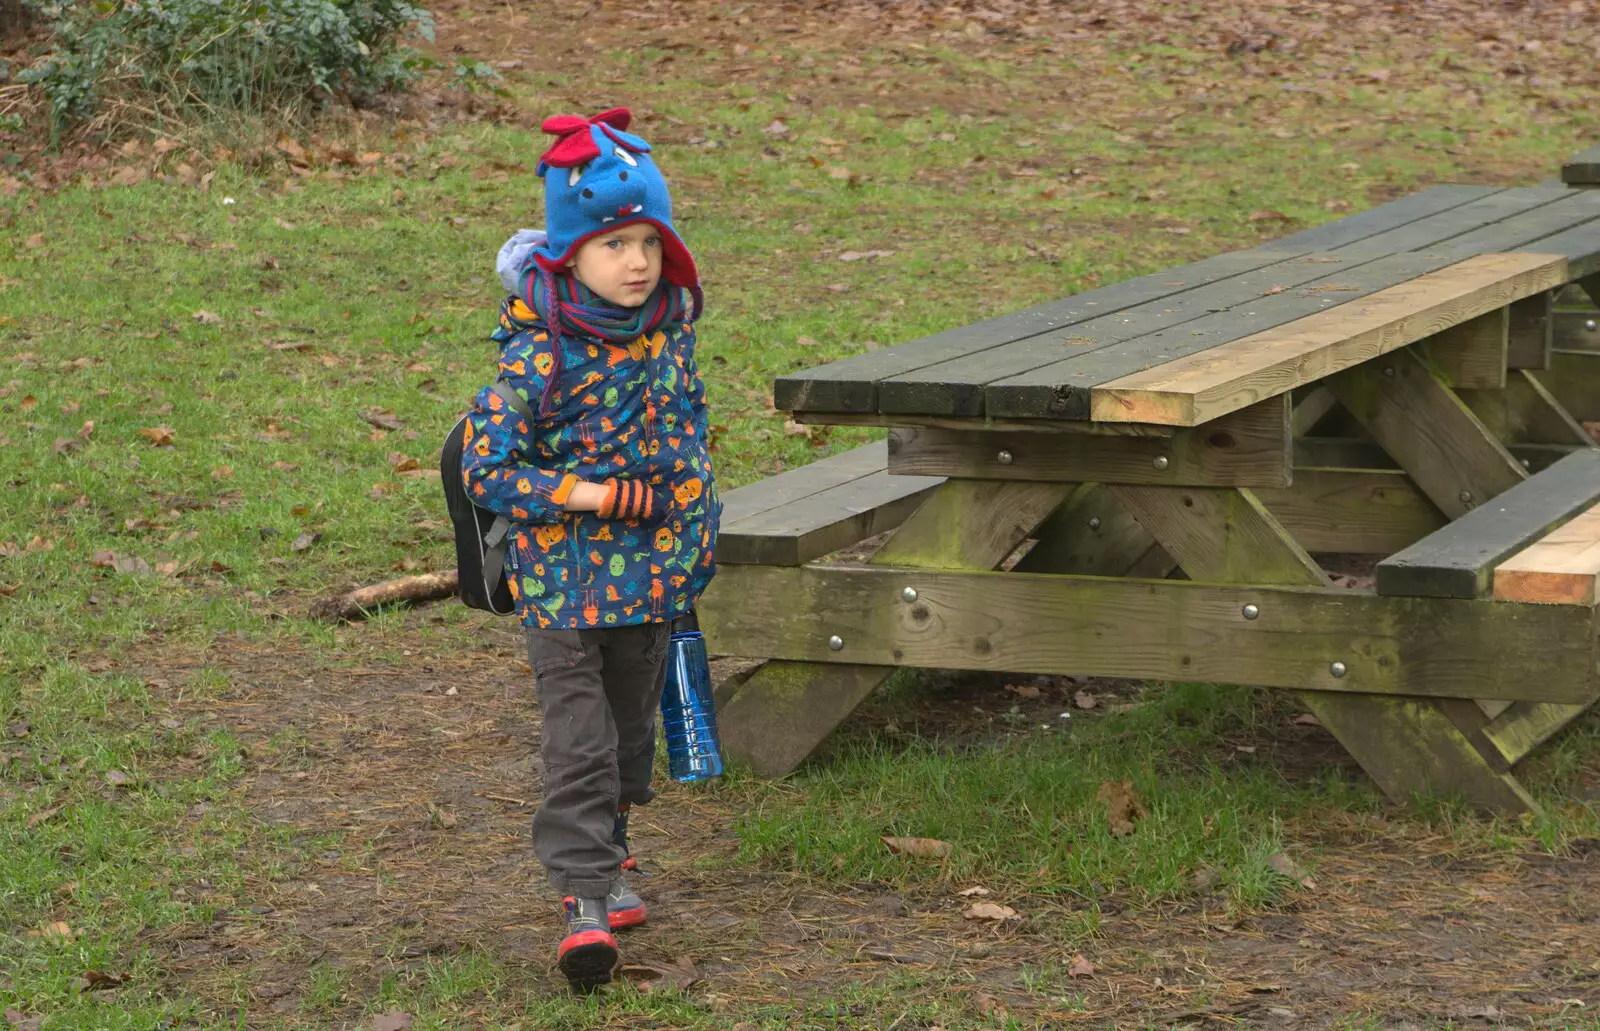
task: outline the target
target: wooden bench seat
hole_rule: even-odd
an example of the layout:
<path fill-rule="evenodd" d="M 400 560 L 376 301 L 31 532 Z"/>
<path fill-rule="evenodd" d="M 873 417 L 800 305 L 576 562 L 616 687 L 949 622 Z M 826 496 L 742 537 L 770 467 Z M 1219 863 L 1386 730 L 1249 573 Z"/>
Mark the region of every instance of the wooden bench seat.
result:
<path fill-rule="evenodd" d="M 1526 547 L 1600 503 L 1600 449 L 1586 449 L 1572 453 L 1377 565 L 1376 586 L 1378 594 L 1477 599 L 1494 591 L 1495 568 Z"/>
<path fill-rule="evenodd" d="M 1579 187 L 1600 187 L 1600 145 L 1596 145 L 1570 158 L 1563 166 L 1561 176 L 1563 182 L 1570 186 Z"/>
<path fill-rule="evenodd" d="M 796 566 L 899 526 L 928 493 L 944 481 L 942 477 L 889 474 L 887 442 L 880 440 L 725 493 L 716 559 L 722 563 Z"/>

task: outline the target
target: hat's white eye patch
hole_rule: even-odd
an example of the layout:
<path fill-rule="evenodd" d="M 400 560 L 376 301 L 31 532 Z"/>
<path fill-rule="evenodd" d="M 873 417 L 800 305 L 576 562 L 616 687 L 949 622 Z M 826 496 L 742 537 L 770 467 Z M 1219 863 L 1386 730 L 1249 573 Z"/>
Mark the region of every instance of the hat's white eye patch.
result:
<path fill-rule="evenodd" d="M 637 167 L 639 162 L 628 152 L 620 146 L 614 147 L 614 155 L 630 166 Z"/>
<path fill-rule="evenodd" d="M 568 182 L 569 187 L 575 187 L 578 183 L 583 174 L 587 171 L 589 166 L 587 162 L 585 164 L 571 168 L 569 171 Z"/>

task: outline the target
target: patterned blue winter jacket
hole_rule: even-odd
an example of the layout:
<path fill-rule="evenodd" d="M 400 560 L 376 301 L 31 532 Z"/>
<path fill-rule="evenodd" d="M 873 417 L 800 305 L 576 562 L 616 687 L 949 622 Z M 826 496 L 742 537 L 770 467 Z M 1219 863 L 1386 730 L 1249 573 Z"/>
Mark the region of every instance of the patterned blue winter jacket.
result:
<path fill-rule="evenodd" d="M 488 388 L 477 396 L 464 439 L 463 480 L 475 503 L 515 523 L 507 557 L 509 585 L 525 627 L 590 628 L 667 621 L 691 608 L 714 575 L 714 550 L 721 508 L 707 450 L 706 394 L 694 357 L 695 330 L 688 321 L 668 324 L 626 346 L 562 335 L 563 361 L 548 413 L 531 426 Z M 506 299 L 494 339 L 501 344 L 500 375 L 536 412 L 554 363 L 548 330 L 521 299 Z M 632 521 L 602 519 L 595 512 L 567 512 L 563 507 L 577 481 L 599 482 L 609 477 L 640 479 L 670 496 L 677 507 L 667 524 L 651 529 Z"/>

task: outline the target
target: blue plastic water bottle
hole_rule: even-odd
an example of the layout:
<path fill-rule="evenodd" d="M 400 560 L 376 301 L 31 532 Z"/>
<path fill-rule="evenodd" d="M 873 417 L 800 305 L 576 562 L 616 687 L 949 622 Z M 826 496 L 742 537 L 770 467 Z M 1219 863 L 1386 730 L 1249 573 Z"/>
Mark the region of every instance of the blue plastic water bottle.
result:
<path fill-rule="evenodd" d="M 665 685 L 661 705 L 669 759 L 670 777 L 681 782 L 691 782 L 721 776 L 723 769 L 705 642 L 693 611 L 674 620 L 668 655 Z"/>

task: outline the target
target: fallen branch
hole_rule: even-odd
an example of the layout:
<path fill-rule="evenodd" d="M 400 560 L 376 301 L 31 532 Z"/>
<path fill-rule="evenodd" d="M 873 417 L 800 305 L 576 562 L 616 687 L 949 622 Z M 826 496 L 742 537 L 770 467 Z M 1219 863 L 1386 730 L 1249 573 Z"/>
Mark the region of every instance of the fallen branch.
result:
<path fill-rule="evenodd" d="M 370 612 L 384 605 L 399 602 L 422 602 L 454 597 L 458 592 L 458 574 L 455 569 L 444 572 L 407 576 L 356 589 L 347 593 L 317 600 L 310 608 L 311 618 L 331 621 L 364 619 Z"/>

